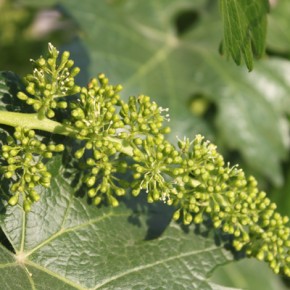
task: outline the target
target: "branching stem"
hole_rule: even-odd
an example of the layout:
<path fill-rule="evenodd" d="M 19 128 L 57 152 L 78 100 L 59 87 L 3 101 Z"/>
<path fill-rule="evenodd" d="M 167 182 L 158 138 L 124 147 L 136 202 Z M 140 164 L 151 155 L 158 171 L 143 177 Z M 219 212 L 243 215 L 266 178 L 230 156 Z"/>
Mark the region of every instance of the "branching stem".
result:
<path fill-rule="evenodd" d="M 47 118 L 39 119 L 37 113 L 21 113 L 15 112 L 1 111 L 0 116 L 0 124 L 6 125 L 14 127 L 24 127 L 28 129 L 39 130 L 43 131 L 62 135 L 67 136 L 74 136 L 75 132 L 73 129 L 58 122 L 51 120 Z M 121 152 L 127 155 L 132 156 L 134 151 L 130 145 L 124 143 L 124 141 L 113 137 L 107 137 L 107 141 L 118 143 L 122 145 Z"/>
<path fill-rule="evenodd" d="M 18 126 L 27 128 L 28 129 L 42 130 L 43 131 L 59 134 L 68 136 L 69 135 L 73 134 L 74 132 L 73 130 L 55 121 L 45 118 L 40 120 L 38 117 L 38 114 L 34 113 L 21 113 L 15 112 L 1 111 L 0 116 L 0 124 L 16 127 Z"/>

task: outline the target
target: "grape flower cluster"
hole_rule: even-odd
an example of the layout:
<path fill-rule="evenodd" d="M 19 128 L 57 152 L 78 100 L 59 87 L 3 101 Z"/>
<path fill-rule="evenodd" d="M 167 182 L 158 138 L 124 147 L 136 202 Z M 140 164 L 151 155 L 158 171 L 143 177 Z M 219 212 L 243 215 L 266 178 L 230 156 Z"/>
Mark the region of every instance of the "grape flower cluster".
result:
<path fill-rule="evenodd" d="M 267 262 L 276 274 L 281 272 L 290 277 L 290 229 L 288 225 L 288 217 L 281 216 L 276 210 L 276 205 L 267 198 L 266 194 L 258 189 L 257 181 L 251 176 L 247 177 L 241 168 L 226 163 L 213 144 L 198 135 L 192 140 L 186 138 L 179 140 L 176 146 L 167 141 L 165 136 L 171 129 L 164 124 L 170 120 L 167 109 L 160 107 L 147 96 L 132 97 L 126 102 L 121 99 L 119 93 L 123 87 L 111 85 L 105 75 L 101 74 L 96 78 L 91 80 L 86 87 L 81 88 L 75 85 L 74 77 L 80 70 L 72 67 L 73 62 L 68 59 L 69 54 L 64 51 L 58 64 L 58 51 L 50 45 L 48 61 L 42 58 L 35 62 L 37 68 L 33 74 L 26 77 L 27 91 L 32 97 L 25 93 L 18 93 L 18 97 L 27 103 L 33 105 L 34 109 L 49 118 L 54 118 L 54 108 L 67 109 L 69 117 L 59 124 L 74 133 L 69 135 L 77 140 L 79 147 L 74 153 L 74 157 L 83 165 L 83 182 L 87 189 L 87 193 L 95 205 L 99 205 L 103 200 L 115 207 L 119 204 L 118 197 L 130 192 L 135 197 L 142 191 L 147 193 L 148 202 L 161 201 L 176 208 L 173 219 L 180 220 L 185 224 L 211 222 L 213 227 L 231 235 L 233 247 L 237 250 L 244 250 L 248 255 Z M 49 186 L 50 176 L 41 158 L 50 158 L 53 152 L 63 151 L 63 145 L 46 145 L 35 138 L 34 131 L 17 127 L 14 136 L 16 140 L 2 146 L 2 156 L 7 164 L 3 167 L 5 177 L 14 181 L 10 189 L 12 196 L 8 203 L 12 205 L 17 204 L 19 194 L 24 192 L 24 209 L 29 210 L 32 201 L 40 199 L 34 185 Z M 77 98 L 68 105 L 64 100 L 57 104 L 54 99 L 77 93 Z M 127 183 L 122 177 L 122 173 L 126 177 Z"/>
<path fill-rule="evenodd" d="M 54 144 L 50 144 L 46 145 L 36 138 L 35 131 L 26 129 L 27 128 L 16 127 L 13 138 L 9 136 L 7 145 L 2 145 L 1 152 L 2 165 L 0 168 L 5 178 L 11 180 L 10 193 L 12 195 L 9 199 L 8 203 L 13 206 L 17 204 L 20 197 L 23 203 L 23 207 L 26 212 L 30 211 L 32 203 L 37 201 L 41 198 L 35 188 L 39 185 L 46 188 L 50 186 L 51 175 L 48 171 L 43 161 L 52 157 L 54 152 L 60 152 L 64 150 L 64 146 L 61 144 L 56 145 Z"/>
<path fill-rule="evenodd" d="M 73 95 L 80 91 L 80 87 L 75 84 L 74 77 L 79 73 L 80 69 L 77 67 L 73 67 L 75 61 L 69 59 L 70 53 L 66 51 L 63 53 L 59 62 L 58 61 L 59 52 L 53 45 L 49 44 L 48 49 L 48 58 L 41 57 L 35 61 L 33 60 L 34 67 L 33 74 L 29 74 L 24 78 L 27 93 L 21 92 L 18 93 L 17 97 L 33 107 L 33 109 L 37 112 L 40 119 L 46 118 L 52 118 L 56 115 L 54 111 L 57 107 L 63 109 L 67 107 L 67 102 L 63 100 L 59 101 L 59 100 L 66 96 Z"/>

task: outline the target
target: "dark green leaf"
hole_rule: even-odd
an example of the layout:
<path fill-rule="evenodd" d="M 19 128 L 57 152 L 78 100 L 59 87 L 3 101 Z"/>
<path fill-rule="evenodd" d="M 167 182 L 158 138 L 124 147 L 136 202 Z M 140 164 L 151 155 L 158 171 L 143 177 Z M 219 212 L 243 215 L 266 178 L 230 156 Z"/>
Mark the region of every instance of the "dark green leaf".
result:
<path fill-rule="evenodd" d="M 2 218 L 2 227 L 10 242 L 15 250 L 16 254 L 9 252 L 4 248 L 0 246 L 0 279 L 1 285 L 7 285 L 6 289 L 32 289 L 43 290 L 51 288 L 56 289 L 226 289 L 210 283 L 208 279 L 213 270 L 219 265 L 226 263 L 232 260 L 231 254 L 220 245 L 216 245 L 212 237 L 207 237 L 194 233 L 192 228 L 187 234 L 175 223 L 170 224 L 158 239 L 144 240 L 151 231 L 160 232 L 160 228 L 163 223 L 161 218 L 169 215 L 164 210 L 156 214 L 151 210 L 147 211 L 143 204 L 135 205 L 133 210 L 132 204 L 123 205 L 115 209 L 103 207 L 99 208 L 88 205 L 86 199 L 74 196 L 74 191 L 70 184 L 70 178 L 62 176 L 61 157 L 51 162 L 49 168 L 54 177 L 50 190 L 41 191 L 42 197 L 40 202 L 35 205 L 29 214 L 25 214 L 20 207 L 8 207 L 5 214 Z"/>
<path fill-rule="evenodd" d="M 222 50 L 226 56 L 231 56 L 237 64 L 241 64 L 243 59 L 249 70 L 253 70 L 253 55 L 259 58 L 263 56 L 265 47 L 267 14 L 269 8 L 269 4 L 268 0 L 220 0 L 220 7 L 224 30 L 224 40 L 222 44 Z"/>
<path fill-rule="evenodd" d="M 20 108 L 20 103 L 21 103 L 16 97 L 17 92 L 21 89 L 23 89 L 21 82 L 18 76 L 12 72 L 6 71 L 0 71 L 0 112 L 1 110 L 5 110 L 18 111 Z"/>

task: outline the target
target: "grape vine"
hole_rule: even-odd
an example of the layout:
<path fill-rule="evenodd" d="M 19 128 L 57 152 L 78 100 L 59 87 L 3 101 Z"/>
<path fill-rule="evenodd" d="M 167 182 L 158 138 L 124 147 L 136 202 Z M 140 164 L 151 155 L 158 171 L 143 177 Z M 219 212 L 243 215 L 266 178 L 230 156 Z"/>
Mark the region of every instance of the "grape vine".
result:
<path fill-rule="evenodd" d="M 8 202 L 10 206 L 22 204 L 24 211 L 29 212 L 34 203 L 41 198 L 37 190 L 38 186 L 49 187 L 51 175 L 46 169 L 45 161 L 65 149 L 63 144 L 47 143 L 36 134 L 35 129 L 63 135 L 78 141 L 79 147 L 74 153 L 74 157 L 84 165 L 82 179 L 88 196 L 95 205 L 105 202 L 113 206 L 119 206 L 118 197 L 130 192 L 135 197 L 142 191 L 147 192 L 147 199 L 150 203 L 162 200 L 166 204 L 175 208 L 173 219 L 182 221 L 185 225 L 192 223 L 198 224 L 210 220 L 214 228 L 221 229 L 232 236 L 233 245 L 236 250 L 244 250 L 248 255 L 267 262 L 275 273 L 283 273 L 290 277 L 290 230 L 287 225 L 288 217 L 280 215 L 276 210 L 276 205 L 269 200 L 264 192 L 259 190 L 256 179 L 251 176 L 247 177 L 241 168 L 225 162 L 222 156 L 217 151 L 216 147 L 199 134 L 192 140 L 186 138 L 178 141 L 177 147 L 167 141 L 165 137 L 171 130 L 166 124 L 169 120 L 167 109 L 161 108 L 147 96 L 130 97 L 127 103 L 121 99 L 119 93 L 123 88 L 119 85 L 115 86 L 111 85 L 105 75 L 101 74 L 90 81 L 86 87 L 81 87 L 75 84 L 75 77 L 80 71 L 69 58 L 69 52 L 65 52 L 61 55 L 55 47 L 49 44 L 48 58 L 41 57 L 33 62 L 34 72 L 24 78 L 26 92 L 19 92 L 16 96 L 34 109 L 35 113 L 1 112 L 0 124 L 16 127 L 14 135 L 7 137 L 7 144 L 1 146 L 0 169 L 3 179 L 10 180 L 10 196 Z M 119 176 L 123 173 L 132 180 L 129 184 Z M 56 112 L 66 111 L 56 118 Z M 64 98 L 74 96 L 69 102 Z"/>

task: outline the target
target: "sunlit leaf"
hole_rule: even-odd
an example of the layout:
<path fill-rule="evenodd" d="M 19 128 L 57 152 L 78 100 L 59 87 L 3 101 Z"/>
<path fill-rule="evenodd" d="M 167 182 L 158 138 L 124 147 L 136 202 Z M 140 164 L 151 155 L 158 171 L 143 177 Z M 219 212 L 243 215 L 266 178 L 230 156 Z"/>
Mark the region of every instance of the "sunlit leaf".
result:
<path fill-rule="evenodd" d="M 230 262 L 232 258 L 230 252 L 225 250 L 222 245 L 215 244 L 213 237 L 194 233 L 191 227 L 186 234 L 177 223 L 171 223 L 164 229 L 170 220 L 171 214 L 164 205 L 157 211 L 139 202 L 135 204 L 131 202 L 114 209 L 105 207 L 99 208 L 88 204 L 86 199 L 75 195 L 75 191 L 71 185 L 71 179 L 62 175 L 63 169 L 61 163 L 61 158 L 57 157 L 51 162 L 49 168 L 53 176 L 53 181 L 50 189 L 41 192 L 42 197 L 40 202 L 35 205 L 30 213 L 25 214 L 21 207 L 8 207 L 2 219 L 1 226 L 14 250 L 15 254 L 0 246 L 0 281 L 3 289 L 48 289 L 52 287 L 56 289 L 226 289 L 207 281 L 213 270 L 219 265 Z M 157 235 L 156 239 L 149 238 Z"/>

